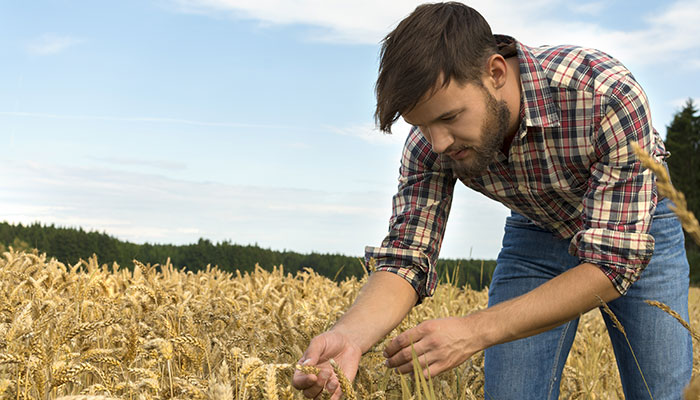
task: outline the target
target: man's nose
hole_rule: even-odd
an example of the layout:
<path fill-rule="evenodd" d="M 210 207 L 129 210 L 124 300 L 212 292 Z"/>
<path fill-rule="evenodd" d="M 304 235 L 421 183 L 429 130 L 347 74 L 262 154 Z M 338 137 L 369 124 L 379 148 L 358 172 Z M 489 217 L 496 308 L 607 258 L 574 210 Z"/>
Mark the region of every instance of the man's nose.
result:
<path fill-rule="evenodd" d="M 454 142 L 454 137 L 450 134 L 448 130 L 443 127 L 428 127 L 430 141 L 434 152 L 438 153 L 442 153 L 446 151 Z"/>

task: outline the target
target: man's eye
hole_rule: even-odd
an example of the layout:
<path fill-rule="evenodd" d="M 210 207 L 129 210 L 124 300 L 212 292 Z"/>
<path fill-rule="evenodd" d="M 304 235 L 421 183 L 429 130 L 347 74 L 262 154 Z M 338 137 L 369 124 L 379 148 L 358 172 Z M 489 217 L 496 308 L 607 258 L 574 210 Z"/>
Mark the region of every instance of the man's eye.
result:
<path fill-rule="evenodd" d="M 455 119 L 456 119 L 457 115 L 456 114 L 454 115 L 446 116 L 441 118 L 441 121 L 447 122 L 452 121 Z"/>

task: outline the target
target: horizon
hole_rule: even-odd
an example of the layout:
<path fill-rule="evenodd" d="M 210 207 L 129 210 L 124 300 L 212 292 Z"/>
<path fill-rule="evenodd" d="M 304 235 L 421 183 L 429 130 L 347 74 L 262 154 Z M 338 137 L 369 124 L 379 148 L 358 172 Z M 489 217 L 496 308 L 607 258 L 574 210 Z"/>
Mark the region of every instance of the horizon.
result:
<path fill-rule="evenodd" d="M 283 249 L 267 247 L 262 246 L 258 243 L 249 243 L 245 244 L 232 241 L 228 239 L 218 240 L 214 241 L 205 237 L 201 237 L 191 242 L 177 244 L 156 242 L 144 242 L 138 243 L 116 237 L 108 232 L 83 228 L 78 226 L 65 226 L 53 224 L 44 224 L 38 221 L 30 223 L 11 223 L 7 221 L 0 221 L 0 225 L 4 223 L 14 226 L 30 227 L 34 225 L 39 225 L 41 229 L 49 228 L 82 231 L 87 234 L 94 234 L 105 235 L 112 239 L 125 243 L 137 245 L 166 246 L 170 246 L 177 247 L 182 246 L 197 245 L 201 240 L 208 241 L 215 246 L 227 244 L 228 245 L 246 247 L 256 247 L 262 250 L 284 253 L 296 253 L 304 255 L 312 254 L 329 255 L 334 255 L 357 258 L 364 258 L 364 255 L 358 255 L 342 253 L 310 251 L 308 252 L 302 252 L 291 249 Z M 477 260 L 482 261 L 495 261 L 495 258 L 482 258 L 464 257 L 456 258 L 440 256 L 438 259 L 448 261 L 467 260 L 472 261 Z M 9 248 L 13 243 L 6 243 Z M 25 241 L 17 237 L 17 238 L 26 243 Z"/>

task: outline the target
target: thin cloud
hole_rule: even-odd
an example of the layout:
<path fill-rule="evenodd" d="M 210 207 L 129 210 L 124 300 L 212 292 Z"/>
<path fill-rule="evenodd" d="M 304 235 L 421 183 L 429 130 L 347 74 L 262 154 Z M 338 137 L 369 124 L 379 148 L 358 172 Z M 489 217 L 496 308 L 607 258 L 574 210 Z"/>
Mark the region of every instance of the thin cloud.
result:
<path fill-rule="evenodd" d="M 31 54 L 43 56 L 57 54 L 86 41 L 83 39 L 67 35 L 61 35 L 53 33 L 46 33 L 31 41 L 26 47 L 27 52 Z"/>
<path fill-rule="evenodd" d="M 203 14 L 218 16 L 224 15 L 239 19 L 257 20 L 263 24 L 284 25 L 301 24 L 321 28 L 322 32 L 313 34 L 313 40 L 369 44 L 375 44 L 402 18 L 413 10 L 421 1 L 403 1 L 391 0 L 379 2 L 370 0 L 338 1 L 300 0 L 296 1 L 276 0 L 259 1 L 239 0 L 173 0 L 174 7 L 179 12 Z"/>
<path fill-rule="evenodd" d="M 494 31 L 514 34 L 524 43 L 533 45 L 552 44 L 552 32 L 557 32 L 555 39 L 557 43 L 575 44 L 602 49 L 620 58 L 626 63 L 643 64 L 655 64 L 674 57 L 687 58 L 688 52 L 700 50 L 700 42 L 691 39 L 700 36 L 700 0 L 677 1 L 639 21 L 640 28 L 632 31 L 626 31 L 605 27 L 595 22 L 587 22 L 586 15 L 594 16 L 610 7 L 605 3 L 598 1 L 582 4 L 573 1 L 553 0 L 535 0 L 528 2 L 509 0 L 494 2 L 487 0 L 475 0 L 469 4 L 481 12 L 491 24 Z M 305 25 L 318 28 L 323 32 L 314 32 L 313 40 L 330 41 L 376 45 L 391 28 L 423 1 L 390 0 L 379 2 L 373 0 L 341 1 L 300 0 L 292 2 L 284 0 L 171 0 L 176 10 L 180 12 L 206 14 L 219 17 L 224 16 L 240 19 L 258 20 L 261 24 L 276 25 Z M 571 11 L 575 13 L 564 20 L 560 15 Z"/>
<path fill-rule="evenodd" d="M 691 96 L 687 97 L 679 98 L 674 99 L 670 102 L 676 112 L 679 111 L 684 108 L 688 100 L 688 99 L 692 99 L 694 103 L 697 107 L 700 102 L 700 96 Z"/>
<path fill-rule="evenodd" d="M 27 118 L 39 118 L 69 120 L 90 120 L 114 122 L 150 123 L 163 124 L 175 124 L 208 127 L 231 128 L 247 128 L 292 131 L 315 132 L 321 133 L 330 132 L 340 135 L 359 138 L 371 144 L 392 145 L 403 142 L 410 126 L 401 119 L 395 123 L 391 130 L 394 134 L 388 135 L 378 131 L 373 124 L 363 124 L 341 127 L 328 125 L 319 127 L 311 127 L 288 125 L 240 123 L 234 122 L 216 122 L 185 119 L 154 117 L 120 117 L 89 115 L 81 115 L 59 114 L 27 112 L 0 111 L 0 116 L 5 116 Z M 185 165 L 168 165 L 158 162 L 149 161 L 145 163 L 141 160 L 128 160 L 134 162 L 159 168 L 174 169 L 183 169 Z M 298 149 L 307 149 L 312 148 L 307 143 L 297 142 L 289 142 L 288 147 Z M 114 159 L 110 160 L 104 159 L 104 161 L 115 162 L 125 161 Z"/>
<path fill-rule="evenodd" d="M 338 135 L 354 137 L 374 145 L 387 145 L 394 146 L 402 144 L 405 140 L 405 135 L 408 131 L 409 127 L 403 120 L 399 120 L 392 129 L 393 134 L 386 134 L 380 131 L 372 124 L 363 124 L 344 127 L 330 126 L 325 127 L 330 131 Z"/>
<path fill-rule="evenodd" d="M 619 32 L 612 32 L 608 34 L 610 40 L 620 39 L 620 51 L 629 54 L 630 58 L 645 64 L 652 64 L 667 61 L 674 61 L 687 59 L 689 54 L 697 53 L 700 49 L 700 43 L 693 38 L 700 37 L 700 24 L 696 23 L 700 20 L 700 0 L 680 1 L 672 4 L 664 11 L 647 17 L 647 27 L 627 34 Z"/>
<path fill-rule="evenodd" d="M 187 164 L 183 162 L 167 160 L 148 159 L 144 159 L 132 157 L 88 157 L 88 158 L 96 161 L 119 166 L 125 166 L 123 165 L 148 167 L 162 170 L 173 171 L 181 171 L 187 169 Z"/>
<path fill-rule="evenodd" d="M 207 127 L 236 128 L 248 128 L 263 129 L 305 131 L 318 131 L 320 130 L 301 126 L 266 124 L 256 124 L 232 122 L 217 122 L 175 118 L 153 117 L 121 117 L 90 115 L 81 115 L 59 114 L 28 112 L 0 111 L 0 116 L 8 116 L 34 118 L 61 119 L 68 120 L 91 120 L 115 122 L 153 123 L 164 124 L 174 124 Z"/>
<path fill-rule="evenodd" d="M 574 12 L 579 14 L 583 14 L 593 16 L 598 16 L 609 7 L 609 2 L 599 1 L 594 2 L 584 3 L 574 3 L 569 5 L 570 9 Z"/>

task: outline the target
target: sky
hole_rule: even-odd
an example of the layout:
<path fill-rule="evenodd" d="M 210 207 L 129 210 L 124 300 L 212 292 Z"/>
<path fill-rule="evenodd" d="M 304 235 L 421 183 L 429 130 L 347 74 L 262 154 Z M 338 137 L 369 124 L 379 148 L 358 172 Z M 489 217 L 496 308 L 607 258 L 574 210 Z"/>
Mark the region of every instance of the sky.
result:
<path fill-rule="evenodd" d="M 105 232 L 120 239 L 135 242 L 186 244 L 204 238 L 275 249 L 363 256 L 364 246 L 378 245 L 387 233 L 392 197 L 396 190 L 400 155 L 409 126 L 400 120 L 388 136 L 374 129 L 374 92 L 380 40 L 420 1 L 251 0 L 50 0 L 0 2 L 0 221 L 26 224 L 36 222 Z M 485 15 L 495 33 L 509 34 L 529 46 L 573 44 L 600 49 L 620 59 L 643 86 L 651 103 L 653 123 L 663 138 L 673 114 L 690 98 L 700 100 L 700 1 L 667 1 L 481 0 L 467 3 Z M 458 184 L 440 257 L 496 259 L 508 209 Z"/>

